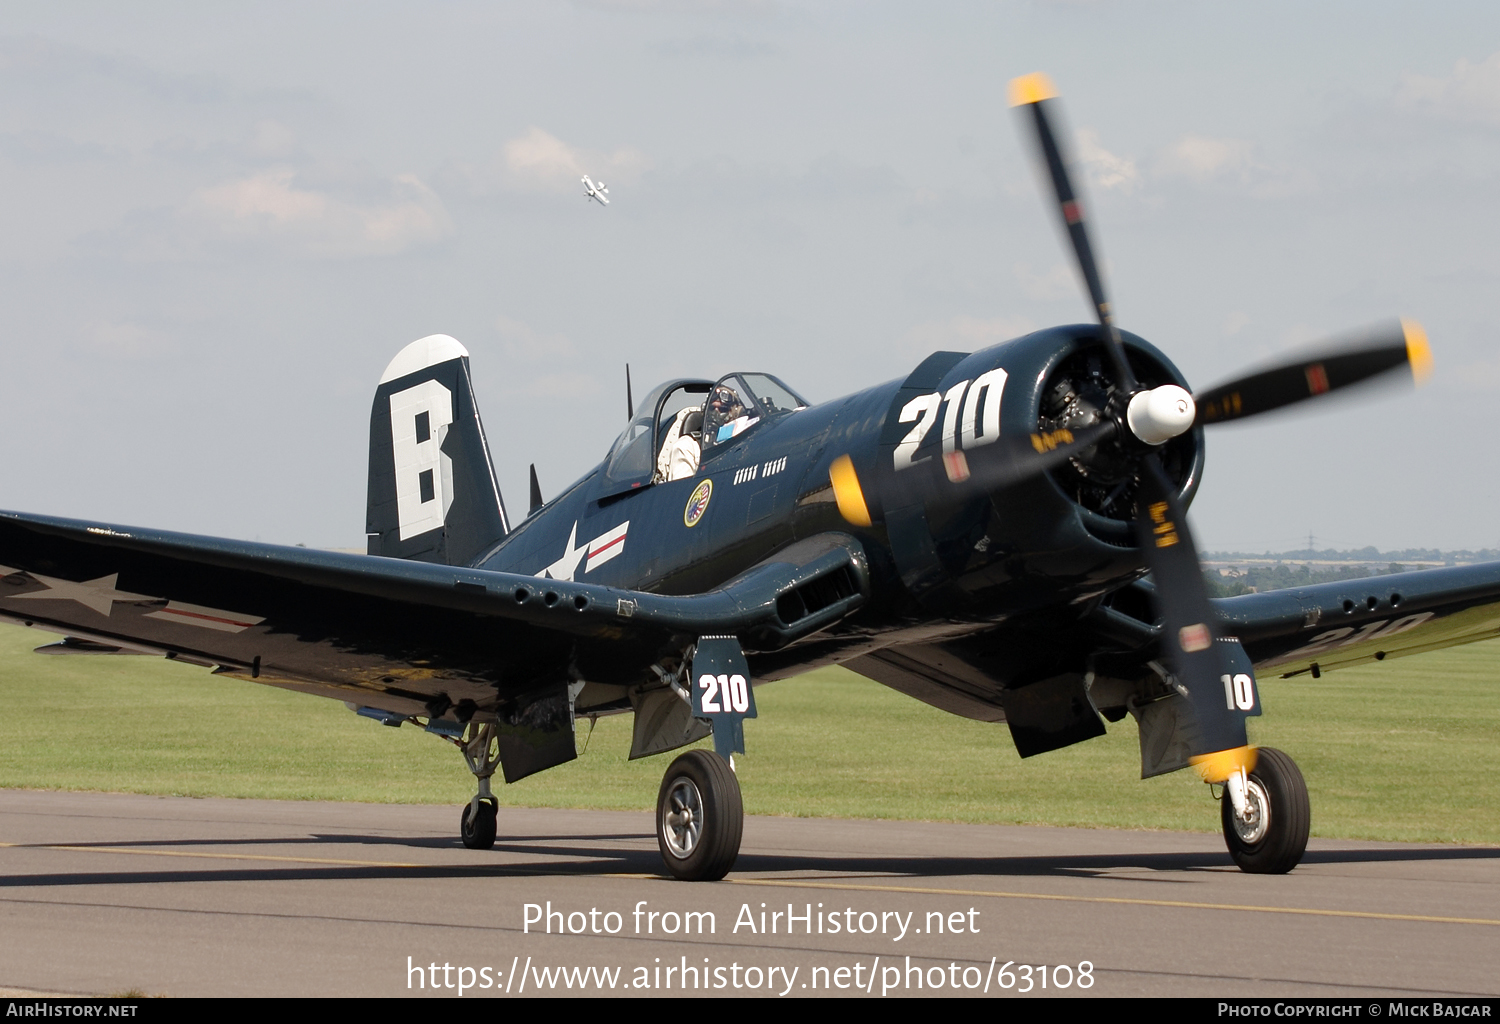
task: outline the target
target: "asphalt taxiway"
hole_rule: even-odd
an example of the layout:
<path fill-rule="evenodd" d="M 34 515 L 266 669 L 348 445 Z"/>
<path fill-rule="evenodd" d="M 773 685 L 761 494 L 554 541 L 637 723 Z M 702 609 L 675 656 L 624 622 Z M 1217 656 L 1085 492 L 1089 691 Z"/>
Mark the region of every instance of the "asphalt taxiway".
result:
<path fill-rule="evenodd" d="M 495 850 L 466 851 L 456 839 L 458 808 L 180 798 L 0 790 L 0 988 L 83 994 L 436 996 L 472 998 L 614 994 L 768 995 L 1037 997 L 1090 995 L 1400 997 L 1500 995 L 1500 848 L 1314 840 L 1302 865 L 1288 876 L 1247 876 L 1232 867 L 1218 835 L 872 821 L 749 818 L 739 863 L 725 882 L 688 884 L 663 878 L 649 813 L 501 809 Z"/>

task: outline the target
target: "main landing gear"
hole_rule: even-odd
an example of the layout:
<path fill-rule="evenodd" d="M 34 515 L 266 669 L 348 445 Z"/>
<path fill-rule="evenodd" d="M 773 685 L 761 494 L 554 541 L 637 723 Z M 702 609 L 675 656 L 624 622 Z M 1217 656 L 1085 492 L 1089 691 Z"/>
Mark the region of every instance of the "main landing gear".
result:
<path fill-rule="evenodd" d="M 1237 811 L 1227 787 L 1220 804 L 1223 833 L 1231 858 L 1246 873 L 1287 873 L 1299 863 L 1306 849 L 1310 826 L 1310 803 L 1305 781 L 1294 761 L 1282 751 L 1264 747 L 1259 749 L 1256 767 L 1249 774 L 1245 785 L 1243 814 Z"/>
<path fill-rule="evenodd" d="M 477 794 L 462 810 L 460 833 L 465 848 L 480 850 L 492 848 L 496 840 L 498 801 L 491 791 L 491 779 L 499 763 L 498 747 L 494 723 L 479 724 L 470 722 L 465 739 L 457 742 L 461 749 L 467 765 L 477 779 Z"/>
<path fill-rule="evenodd" d="M 677 757 L 667 770 L 660 789 L 657 806 L 657 836 L 661 855 L 669 872 L 677 878 L 690 881 L 722 879 L 737 859 L 743 831 L 743 808 L 740 788 L 730 762 L 711 750 L 696 749 Z"/>

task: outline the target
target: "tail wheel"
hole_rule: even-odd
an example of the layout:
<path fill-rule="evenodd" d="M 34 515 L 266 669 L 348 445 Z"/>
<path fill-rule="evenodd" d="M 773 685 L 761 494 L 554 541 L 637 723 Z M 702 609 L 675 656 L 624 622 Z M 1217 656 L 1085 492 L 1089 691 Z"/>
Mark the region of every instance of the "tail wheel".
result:
<path fill-rule="evenodd" d="M 491 849 L 495 843 L 497 832 L 497 807 L 495 803 L 487 800 L 481 800 L 476 804 L 472 803 L 464 806 L 461 818 L 461 836 L 464 846 L 470 849 Z"/>
<path fill-rule="evenodd" d="M 659 793 L 657 808 L 657 835 L 662 858 L 669 872 L 679 879 L 691 881 L 722 879 L 737 859 L 743 831 L 743 805 L 738 782 L 727 761 L 711 750 L 692 750 L 675 759 L 665 774 Z"/>
<path fill-rule="evenodd" d="M 1310 801 L 1303 776 L 1293 760 L 1282 751 L 1272 748 L 1259 748 L 1256 768 L 1249 774 L 1246 797 L 1247 813 L 1243 818 L 1236 814 L 1227 793 L 1221 801 L 1221 817 L 1224 836 L 1231 856 L 1240 869 L 1248 873 L 1284 874 L 1299 864 L 1305 851 L 1310 829 Z"/>

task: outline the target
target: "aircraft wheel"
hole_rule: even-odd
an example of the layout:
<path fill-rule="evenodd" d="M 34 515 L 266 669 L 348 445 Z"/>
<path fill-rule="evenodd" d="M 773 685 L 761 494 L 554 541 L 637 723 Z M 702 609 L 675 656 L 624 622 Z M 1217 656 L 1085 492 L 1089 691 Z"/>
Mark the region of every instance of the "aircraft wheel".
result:
<path fill-rule="evenodd" d="M 478 803 L 478 813 L 471 815 L 474 804 L 465 805 L 462 810 L 460 834 L 464 845 L 470 849 L 491 849 L 495 843 L 497 832 L 497 807 L 494 802 L 482 800 Z"/>
<path fill-rule="evenodd" d="M 1240 869 L 1248 873 L 1287 873 L 1299 863 L 1306 849 L 1310 826 L 1310 803 L 1305 781 L 1294 761 L 1282 751 L 1272 748 L 1259 748 L 1256 768 L 1249 774 L 1247 789 L 1248 819 L 1239 819 L 1226 792 L 1221 801 L 1221 817 L 1224 836 L 1231 856 Z"/>
<path fill-rule="evenodd" d="M 687 752 L 674 760 L 664 776 L 657 803 L 657 830 L 660 853 L 669 872 L 679 879 L 691 881 L 723 879 L 737 858 L 743 832 L 743 810 L 740 786 L 729 764 L 715 752 L 700 749 Z"/>

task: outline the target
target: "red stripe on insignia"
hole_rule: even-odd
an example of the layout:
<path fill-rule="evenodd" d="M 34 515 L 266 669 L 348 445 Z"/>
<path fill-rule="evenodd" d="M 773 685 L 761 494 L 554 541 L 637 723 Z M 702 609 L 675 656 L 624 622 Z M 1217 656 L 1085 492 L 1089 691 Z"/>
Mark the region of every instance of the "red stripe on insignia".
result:
<path fill-rule="evenodd" d="M 615 546 L 623 544 L 626 538 L 626 534 L 622 534 L 608 543 L 596 549 L 590 553 L 591 560 L 596 559 L 598 555 L 606 551 Z"/>
<path fill-rule="evenodd" d="M 186 619 L 207 619 L 211 622 L 222 622 L 226 625 L 243 625 L 243 627 L 252 627 L 255 622 L 243 622 L 238 619 L 223 619 L 216 615 L 201 615 L 197 612 L 184 612 L 180 609 L 162 609 L 162 613 L 169 615 L 179 615 Z"/>
<path fill-rule="evenodd" d="M 243 622 L 238 619 L 223 619 L 216 615 L 201 615 L 197 612 L 184 612 L 180 609 L 161 609 L 168 615 L 179 615 L 187 619 L 207 619 L 211 622 L 222 622 L 226 625 L 243 625 L 243 627 L 252 627 L 255 622 Z"/>
<path fill-rule="evenodd" d="M 1062 206 L 1062 211 L 1066 221 L 1070 226 L 1079 223 L 1082 217 L 1080 206 L 1076 200 L 1065 202 Z"/>
<path fill-rule="evenodd" d="M 1330 387 L 1324 364 L 1313 364 L 1305 369 L 1305 374 L 1310 393 L 1314 395 L 1326 393 Z"/>

